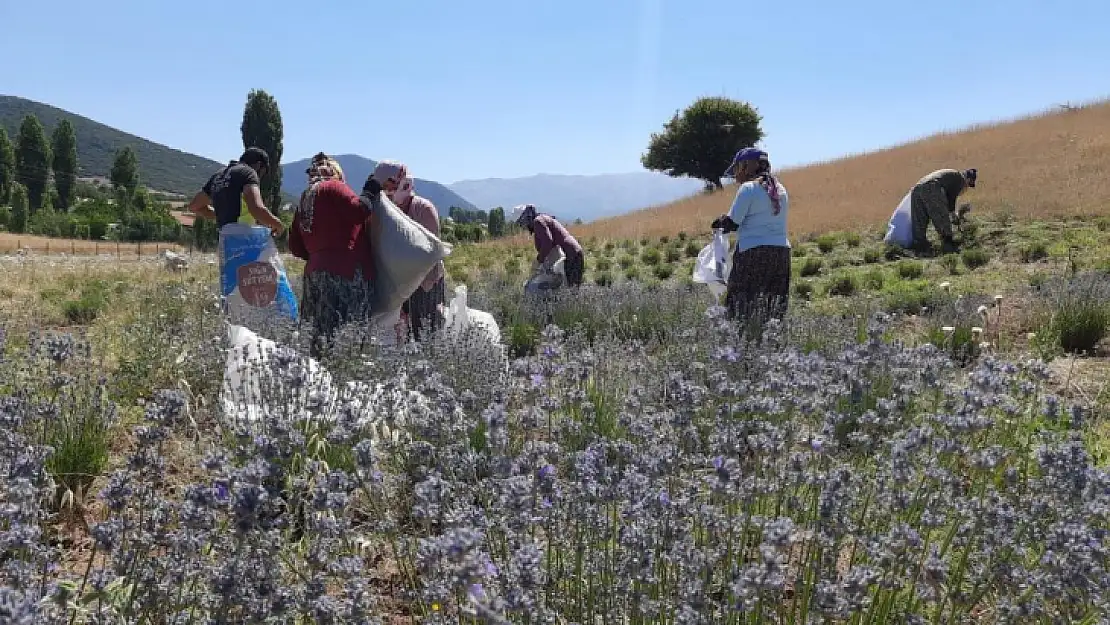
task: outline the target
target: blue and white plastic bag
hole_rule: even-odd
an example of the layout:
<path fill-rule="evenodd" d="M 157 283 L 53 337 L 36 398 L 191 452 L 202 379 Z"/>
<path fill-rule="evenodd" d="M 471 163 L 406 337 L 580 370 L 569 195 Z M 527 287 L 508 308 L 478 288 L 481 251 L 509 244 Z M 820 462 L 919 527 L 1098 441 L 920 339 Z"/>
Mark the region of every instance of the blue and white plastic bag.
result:
<path fill-rule="evenodd" d="M 223 310 L 231 324 L 247 327 L 257 332 L 270 325 L 285 322 L 297 322 L 299 313 L 296 298 L 290 285 L 284 265 L 268 228 L 233 222 L 220 229 L 219 248 L 220 278 Z"/>

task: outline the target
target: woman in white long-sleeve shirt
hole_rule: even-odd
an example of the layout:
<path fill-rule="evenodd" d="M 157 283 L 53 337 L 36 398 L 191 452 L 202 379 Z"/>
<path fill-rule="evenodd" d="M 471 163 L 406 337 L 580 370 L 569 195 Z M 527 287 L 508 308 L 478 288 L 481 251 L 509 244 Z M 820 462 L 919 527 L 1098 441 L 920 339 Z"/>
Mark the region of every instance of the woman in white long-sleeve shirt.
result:
<path fill-rule="evenodd" d="M 791 271 L 791 247 L 787 235 L 788 195 L 786 189 L 771 172 L 767 153 L 755 148 L 746 148 L 737 153 L 726 173 L 741 183 L 729 212 L 713 222 L 713 228 L 722 228 L 727 232 L 737 231 L 737 243 L 728 280 L 726 303 L 730 318 L 760 324 L 770 318 L 784 316 L 788 306 Z"/>

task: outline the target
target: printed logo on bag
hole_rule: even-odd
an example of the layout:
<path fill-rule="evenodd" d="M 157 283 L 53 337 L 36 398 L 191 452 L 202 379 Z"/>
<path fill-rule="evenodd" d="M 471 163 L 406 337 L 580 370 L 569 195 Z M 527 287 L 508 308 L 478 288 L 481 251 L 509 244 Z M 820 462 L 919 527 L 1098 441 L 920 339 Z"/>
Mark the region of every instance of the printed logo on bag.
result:
<path fill-rule="evenodd" d="M 239 290 L 242 297 L 249 305 L 256 307 L 268 307 L 275 301 L 278 288 L 278 273 L 271 263 L 264 262 L 249 262 L 237 268 L 237 281 Z"/>

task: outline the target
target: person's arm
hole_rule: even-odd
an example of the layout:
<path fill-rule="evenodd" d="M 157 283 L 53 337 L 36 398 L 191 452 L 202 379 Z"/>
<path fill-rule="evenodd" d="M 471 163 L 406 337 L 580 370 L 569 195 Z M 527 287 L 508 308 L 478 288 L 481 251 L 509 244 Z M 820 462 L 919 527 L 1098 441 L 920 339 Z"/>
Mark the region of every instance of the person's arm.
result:
<path fill-rule="evenodd" d="M 290 229 L 288 241 L 289 249 L 294 256 L 303 260 L 309 260 L 309 254 L 301 235 L 300 226 L 300 214 L 295 215 Z"/>
<path fill-rule="evenodd" d="M 534 243 L 538 253 L 537 263 L 541 265 L 544 263 L 547 257 L 551 252 L 554 246 L 553 238 L 546 221 L 537 219 L 533 223 L 534 233 Z"/>
<path fill-rule="evenodd" d="M 199 218 L 215 220 L 216 216 L 214 209 L 210 206 L 210 197 L 203 191 L 198 191 L 188 206 L 188 210 Z"/>
<path fill-rule="evenodd" d="M 261 197 L 260 188 L 258 184 L 249 184 L 243 187 L 243 196 L 249 212 L 259 224 L 264 225 L 270 228 L 276 236 L 280 236 L 284 231 L 284 224 L 266 208 Z"/>
<path fill-rule="evenodd" d="M 216 175 L 215 174 L 208 179 L 200 192 L 199 190 L 188 206 L 188 209 L 199 218 L 216 220 L 216 215 L 214 210 L 211 206 L 211 196 L 213 182 Z"/>
<path fill-rule="evenodd" d="M 728 213 L 719 217 L 712 223 L 712 227 L 723 229 L 727 234 L 738 230 L 740 225 L 750 210 L 753 200 L 753 193 L 754 185 L 747 183 L 743 183 L 739 188 Z"/>

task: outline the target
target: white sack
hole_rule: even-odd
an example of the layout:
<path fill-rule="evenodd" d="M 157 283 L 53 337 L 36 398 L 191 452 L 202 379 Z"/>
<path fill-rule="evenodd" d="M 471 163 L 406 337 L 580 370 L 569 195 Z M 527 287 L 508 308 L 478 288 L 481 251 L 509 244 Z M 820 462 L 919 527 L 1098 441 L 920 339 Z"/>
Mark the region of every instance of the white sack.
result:
<path fill-rule="evenodd" d="M 534 273 L 525 283 L 524 287 L 527 292 L 539 292 L 561 288 L 565 282 L 565 254 L 559 246 L 555 246 L 549 254 L 542 265 L 534 266 Z M 551 266 L 551 271 L 544 270 L 544 266 Z"/>
<path fill-rule="evenodd" d="M 489 367 L 501 376 L 508 376 L 508 359 L 507 352 L 501 341 L 501 334 L 499 326 L 492 314 L 469 307 L 467 301 L 467 288 L 461 285 L 455 288 L 455 294 L 445 311 L 445 321 L 444 326 L 446 338 L 461 352 L 463 357 L 477 366 Z"/>
<path fill-rule="evenodd" d="M 897 245 L 903 248 L 909 248 L 912 244 L 912 234 L 911 191 L 906 194 L 892 215 L 888 225 L 888 231 L 884 238 L 884 242 L 891 244 Z"/>
<path fill-rule="evenodd" d="M 377 216 L 378 227 L 371 242 L 375 273 L 375 291 L 372 309 L 377 317 L 400 309 L 402 305 L 420 285 L 435 265 L 451 253 L 451 245 L 442 241 L 420 224 L 406 215 L 382 194 L 372 201 L 372 207 Z"/>
<path fill-rule="evenodd" d="M 715 229 L 712 242 L 703 248 L 699 254 L 693 270 L 692 278 L 693 282 L 706 284 L 715 297 L 719 297 L 727 291 L 728 278 L 732 265 L 731 247 L 728 236 L 722 229 Z"/>

